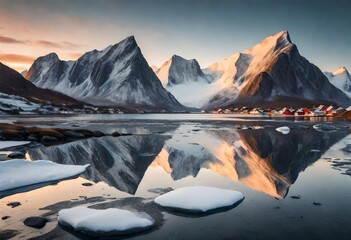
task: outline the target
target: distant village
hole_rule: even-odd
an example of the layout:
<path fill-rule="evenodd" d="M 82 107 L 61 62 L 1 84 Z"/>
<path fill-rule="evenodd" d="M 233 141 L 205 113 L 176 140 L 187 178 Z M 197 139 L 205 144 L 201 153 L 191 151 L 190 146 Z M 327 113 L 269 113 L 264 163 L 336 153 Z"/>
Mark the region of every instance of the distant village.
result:
<path fill-rule="evenodd" d="M 217 109 L 212 111 L 212 113 L 223 114 L 248 114 L 253 115 L 284 116 L 304 116 L 309 117 L 334 116 L 342 113 L 346 111 L 351 111 L 351 106 L 347 108 L 321 105 L 317 107 L 315 106 L 309 109 L 307 107 L 295 109 L 291 107 L 286 107 L 279 109 L 273 109 L 251 108 L 245 107 L 230 109 Z"/>

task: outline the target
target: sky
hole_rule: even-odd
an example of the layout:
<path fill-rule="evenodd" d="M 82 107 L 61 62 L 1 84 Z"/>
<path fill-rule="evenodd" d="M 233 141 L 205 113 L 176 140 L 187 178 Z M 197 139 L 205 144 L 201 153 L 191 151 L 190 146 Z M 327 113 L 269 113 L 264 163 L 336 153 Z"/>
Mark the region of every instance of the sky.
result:
<path fill-rule="evenodd" d="M 215 62 L 238 52 L 242 52 L 261 41 L 266 37 L 280 31 L 288 30 L 292 41 L 296 44 L 301 54 L 324 71 L 333 71 L 342 66 L 351 70 L 351 1 L 347 0 L 230 0 L 176 0 L 67 0 L 0 0 L 0 61 L 19 71 L 29 68 L 36 58 L 55 51 L 62 60 L 75 60 L 85 52 L 95 49 L 101 50 L 112 44 L 115 44 L 129 36 L 134 35 L 149 65 L 160 66 L 175 53 L 187 59 L 196 58 L 203 68 Z"/>

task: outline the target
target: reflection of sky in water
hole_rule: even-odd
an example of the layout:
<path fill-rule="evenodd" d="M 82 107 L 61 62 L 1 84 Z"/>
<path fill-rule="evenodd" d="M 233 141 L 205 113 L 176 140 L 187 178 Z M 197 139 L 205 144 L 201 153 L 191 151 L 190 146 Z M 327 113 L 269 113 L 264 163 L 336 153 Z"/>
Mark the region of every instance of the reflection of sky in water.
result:
<path fill-rule="evenodd" d="M 113 138 L 90 139 L 47 148 L 40 153 L 47 154 L 50 159 L 59 155 L 59 162 L 74 163 L 78 164 L 93 161 L 92 170 L 83 176 L 99 183 L 91 187 L 83 187 L 80 183 L 88 181 L 82 178 L 62 182 L 57 185 L 50 186 L 0 199 L 1 214 L 13 216 L 6 223 L 14 229 L 23 230 L 22 236 L 27 236 L 29 230 L 24 227 L 19 220 L 24 212 L 29 216 L 42 214 L 46 211 L 37 209 L 57 202 L 74 199 L 84 196 L 91 197 L 100 196 L 121 198 L 131 196 L 149 198 L 154 198 L 158 194 L 147 191 L 150 189 L 171 187 L 175 189 L 183 186 L 202 185 L 239 190 L 245 195 L 245 201 L 238 207 L 230 211 L 195 220 L 166 214 L 167 220 L 159 231 L 143 236 L 144 239 L 163 238 L 173 235 L 175 239 L 205 237 L 215 233 L 221 238 L 258 238 L 263 236 L 273 239 L 285 234 L 287 240 L 313 236 L 325 239 L 337 236 L 341 240 L 346 234 L 351 208 L 350 177 L 332 168 L 333 160 L 351 159 L 351 154 L 340 151 L 351 139 L 344 130 L 332 133 L 324 133 L 313 130 L 293 129 L 289 135 L 282 135 L 270 127 L 263 129 L 239 130 L 233 124 L 219 127 L 214 123 L 181 123 L 170 128 L 164 133 L 151 134 Z M 69 146 L 85 149 L 91 148 L 88 152 L 95 152 L 94 159 L 85 158 L 77 153 L 73 154 Z M 20 201 L 24 203 L 19 209 L 3 208 L 8 201 Z M 104 148 L 95 148 L 99 144 L 108 149 L 108 153 L 115 162 L 103 162 L 107 153 L 96 154 Z M 56 226 L 53 221 L 45 231 L 49 231 Z M 272 231 L 272 225 L 280 225 L 279 229 Z M 312 202 L 321 202 L 322 206 L 314 206 Z M 300 195 L 301 199 L 297 200 L 289 197 Z M 5 227 L 4 222 L 0 222 L 0 229 Z M 313 149 L 317 149 L 322 152 L 309 152 Z"/>

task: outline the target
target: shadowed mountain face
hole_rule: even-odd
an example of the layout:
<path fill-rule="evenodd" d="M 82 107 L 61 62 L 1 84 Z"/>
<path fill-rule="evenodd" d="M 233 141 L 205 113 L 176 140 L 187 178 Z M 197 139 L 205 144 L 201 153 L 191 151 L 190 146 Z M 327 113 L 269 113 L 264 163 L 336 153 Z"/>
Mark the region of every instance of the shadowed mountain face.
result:
<path fill-rule="evenodd" d="M 19 96 L 29 100 L 35 103 L 41 103 L 59 105 L 83 106 L 83 104 L 76 100 L 61 93 L 55 92 L 50 90 L 38 88 L 32 83 L 26 80 L 21 74 L 10 68 L 0 63 L 0 92 L 11 95 Z"/>
<path fill-rule="evenodd" d="M 91 164 L 83 176 L 92 181 L 97 182 L 102 181 L 120 190 L 131 194 L 135 193 L 141 180 L 144 175 L 145 171 L 161 150 L 167 137 L 163 136 L 149 135 L 141 135 L 139 136 L 129 136 L 116 138 L 112 137 L 91 138 L 86 140 L 78 141 L 61 145 L 41 148 L 37 149 L 31 149 L 29 152 L 31 159 L 49 159 L 55 162 L 63 164 L 73 164 L 78 165 Z"/>
<path fill-rule="evenodd" d="M 179 111 L 185 109 L 171 94 L 164 89 L 161 83 L 153 71 L 149 66 L 134 38 L 135 37 L 129 37 L 119 43 L 108 47 L 101 51 L 94 50 L 86 53 L 80 57 L 77 61 L 63 61 L 54 53 L 38 58 L 33 64 L 25 77 L 36 85 L 36 86 L 55 90 L 96 105 L 113 105 L 142 107 L 158 110 L 163 109 L 171 111 Z"/>

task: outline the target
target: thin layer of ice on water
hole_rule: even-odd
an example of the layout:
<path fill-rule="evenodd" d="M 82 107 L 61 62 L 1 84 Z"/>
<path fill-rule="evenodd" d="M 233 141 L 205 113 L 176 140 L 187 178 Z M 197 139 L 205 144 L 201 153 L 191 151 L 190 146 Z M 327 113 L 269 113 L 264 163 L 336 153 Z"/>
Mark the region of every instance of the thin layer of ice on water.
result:
<path fill-rule="evenodd" d="M 26 145 L 30 143 L 30 141 L 0 141 L 0 150 L 8 148 L 17 146 Z"/>
<path fill-rule="evenodd" d="M 186 187 L 180 188 L 157 197 L 154 201 L 158 204 L 164 207 L 173 208 L 178 210 L 182 210 L 198 212 L 205 212 L 210 210 L 214 210 L 219 208 L 231 206 L 243 200 L 244 198 L 243 194 L 237 191 L 212 187 L 202 186 L 196 186 L 192 187 Z"/>
<path fill-rule="evenodd" d="M 0 162 L 0 191 L 3 191 L 22 187 L 46 182 L 54 181 L 76 176 L 84 172 L 89 165 L 80 166 L 76 165 L 68 165 L 58 164 L 47 160 L 43 160 L 31 161 L 19 159 L 15 159 L 2 162 Z"/>

